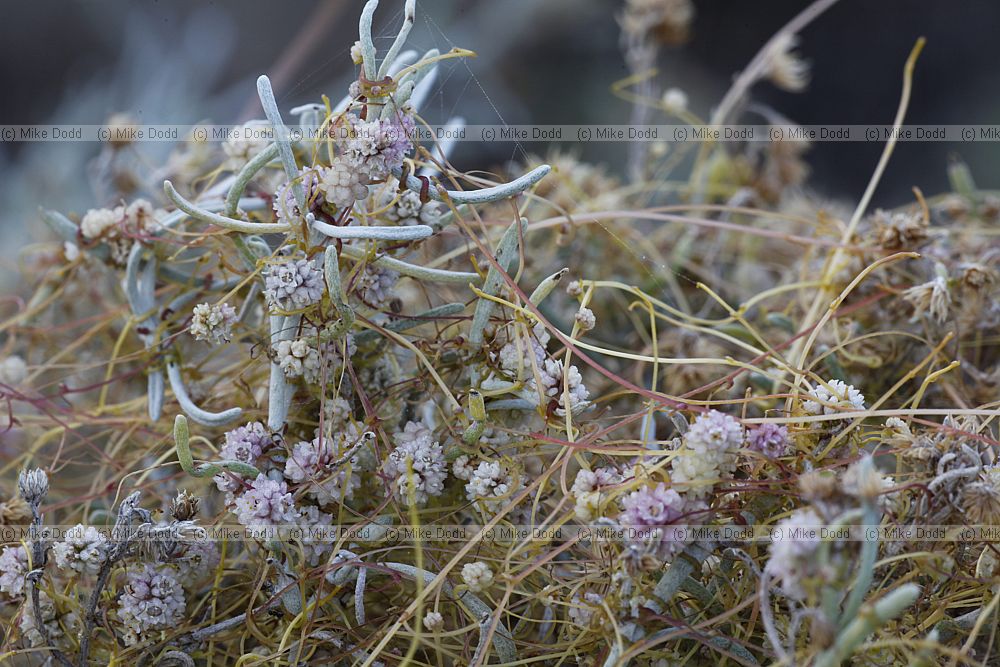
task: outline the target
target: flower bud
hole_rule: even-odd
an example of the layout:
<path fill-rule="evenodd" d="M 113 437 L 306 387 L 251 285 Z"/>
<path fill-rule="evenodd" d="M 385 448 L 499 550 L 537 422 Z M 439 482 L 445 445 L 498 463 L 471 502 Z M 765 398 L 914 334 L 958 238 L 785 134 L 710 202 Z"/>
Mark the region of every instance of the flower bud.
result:
<path fill-rule="evenodd" d="M 22 470 L 18 478 L 18 487 L 21 497 L 30 505 L 36 506 L 41 503 L 48 493 L 49 485 L 47 474 L 40 468 Z"/>

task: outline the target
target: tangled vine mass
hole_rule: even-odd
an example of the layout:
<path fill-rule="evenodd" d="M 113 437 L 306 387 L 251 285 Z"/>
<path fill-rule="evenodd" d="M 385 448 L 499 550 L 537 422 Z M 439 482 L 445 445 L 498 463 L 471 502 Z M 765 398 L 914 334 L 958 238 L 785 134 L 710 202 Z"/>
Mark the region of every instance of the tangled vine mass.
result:
<path fill-rule="evenodd" d="M 357 76 L 343 98 L 280 111 L 267 76 L 257 80 L 263 118 L 238 127 L 223 144 L 182 143 L 149 188 L 77 215 L 41 211 L 57 241 L 30 248 L 19 299 L 5 299 L 0 391 L 7 406 L 0 508 L 0 617 L 5 625 L 0 662 L 15 664 L 463 665 L 940 664 L 985 664 L 996 655 L 998 554 L 984 534 L 1000 522 L 1000 469 L 996 461 L 1000 343 L 996 230 L 1000 198 L 978 189 L 961 163 L 951 166 L 953 192 L 923 195 L 897 210 L 869 210 L 870 194 L 852 208 L 807 195 L 806 142 L 694 143 L 692 171 L 656 196 L 656 173 L 675 154 L 637 151 L 632 166 L 653 185 L 637 189 L 565 152 L 525 160 L 509 180 L 453 168 L 448 145 L 415 141 L 438 66 L 473 53 L 405 50 L 416 7 L 406 0 L 399 35 L 380 53 L 371 38 L 377 0 L 368 1 L 351 55 Z M 712 114 L 713 124 L 737 119 L 758 83 L 805 91 L 810 69 L 794 52 L 797 32 L 831 2 L 822 0 L 768 42 Z M 686 0 L 628 0 L 621 20 L 627 63 L 638 72 L 662 44 L 684 42 L 694 7 Z M 699 126 L 683 91 L 672 89 L 636 109 Z M 918 47 L 904 72 L 904 109 Z"/>

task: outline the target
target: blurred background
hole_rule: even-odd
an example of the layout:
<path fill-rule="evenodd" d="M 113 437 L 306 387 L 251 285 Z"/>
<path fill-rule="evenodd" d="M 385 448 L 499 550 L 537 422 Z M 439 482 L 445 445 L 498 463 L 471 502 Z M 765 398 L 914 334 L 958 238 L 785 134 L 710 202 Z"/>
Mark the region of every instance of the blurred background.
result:
<path fill-rule="evenodd" d="M 270 75 L 283 110 L 327 96 L 339 100 L 355 72 L 348 52 L 356 37 L 361 0 L 199 1 L 17 3 L 7 0 L 0 28 L 0 124 L 102 123 L 119 111 L 147 123 L 235 122 L 261 116 L 253 80 L 262 72 Z M 611 93 L 612 84 L 628 75 L 619 34 L 623 0 L 420 0 L 410 46 L 419 50 L 460 46 L 477 51 L 477 59 L 445 61 L 434 96 L 421 115 L 436 124 L 459 112 L 471 123 L 628 123 L 631 106 Z M 915 124 L 998 123 L 999 2 L 841 1 L 802 32 L 798 51 L 812 66 L 811 84 L 803 93 L 791 94 L 762 83 L 754 89 L 754 99 L 798 123 L 891 124 L 899 98 L 903 62 L 919 35 L 929 40 L 918 64 L 907 122 Z M 679 87 L 688 93 L 690 110 L 707 119 L 737 73 L 773 33 L 806 5 L 798 0 L 770 0 L 765 3 L 697 0 L 689 42 L 659 50 L 656 88 Z M 78 215 L 96 204 L 86 171 L 101 147 L 96 143 L 0 143 L 0 255 L 9 268 L 22 244 L 45 237 L 36 209 L 40 205 Z M 946 165 L 953 154 L 967 161 L 980 187 L 993 187 L 998 151 L 994 143 L 961 144 L 901 142 L 875 197 L 875 206 L 892 206 L 911 201 L 914 184 L 930 195 L 947 189 Z M 882 145 L 859 143 L 817 143 L 806 156 L 812 173 L 810 188 L 822 196 L 852 202 L 861 195 L 878 158 Z M 550 148 L 542 144 L 481 144 L 461 143 L 452 161 L 459 169 L 496 168 Z M 617 173 L 624 173 L 625 145 L 567 143 L 564 147 Z M 377 45 L 387 45 L 400 25 L 402 1 L 384 0 L 376 16 Z M 145 143 L 141 157 L 153 166 L 165 160 L 169 144 Z M 654 113 L 650 122 L 674 122 Z"/>

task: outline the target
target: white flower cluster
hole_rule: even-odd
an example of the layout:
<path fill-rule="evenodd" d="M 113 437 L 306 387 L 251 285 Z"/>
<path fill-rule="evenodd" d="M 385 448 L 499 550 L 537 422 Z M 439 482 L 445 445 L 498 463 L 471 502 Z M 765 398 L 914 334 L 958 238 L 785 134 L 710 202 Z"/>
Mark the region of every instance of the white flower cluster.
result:
<path fill-rule="evenodd" d="M 481 502 L 489 512 L 495 511 L 515 493 L 523 488 L 523 481 L 519 475 L 515 477 L 507 465 L 499 461 L 482 461 L 475 469 L 467 470 L 468 464 L 468 457 L 459 457 L 453 465 L 453 472 L 456 477 L 468 479 L 465 489 L 468 500 Z"/>
<path fill-rule="evenodd" d="M 533 366 L 543 367 L 546 356 L 545 348 L 550 340 L 550 336 L 542 324 L 538 323 L 532 329 L 531 336 L 526 340 L 520 338 L 508 341 L 500 350 L 495 358 L 503 370 L 513 373 L 520 371 L 527 375 L 531 375 Z"/>
<path fill-rule="evenodd" d="M 322 369 L 322 354 L 326 354 L 327 378 L 338 376 L 342 361 L 343 340 L 318 345 L 318 334 L 315 328 L 307 327 L 303 332 L 303 336 L 297 339 L 280 341 L 274 346 L 275 360 L 281 368 L 286 376 L 290 378 L 302 377 L 308 384 L 320 384 Z M 348 334 L 346 342 L 349 357 L 354 352 L 353 336 Z"/>
<path fill-rule="evenodd" d="M 542 324 L 538 323 L 533 328 L 530 336 L 509 341 L 497 352 L 496 359 L 502 369 L 514 375 L 520 372 L 525 379 L 525 385 L 518 395 L 538 406 L 543 406 L 552 400 L 558 400 L 558 406 L 554 413 L 564 417 L 567 404 L 574 415 L 589 405 L 589 391 L 584 384 L 578 368 L 573 364 L 565 372 L 568 390 L 564 392 L 564 365 L 562 360 L 548 358 L 545 349 L 551 337 Z"/>
<path fill-rule="evenodd" d="M 133 238 L 156 231 L 159 225 L 156 220 L 156 212 L 147 200 L 138 199 L 126 206 L 120 205 L 112 209 L 89 209 L 80 222 L 80 233 L 85 240 L 93 242 L 101 241 L 107 244 L 110 250 L 111 258 L 117 265 L 124 265 L 126 261 L 133 242 Z"/>
<path fill-rule="evenodd" d="M 288 378 L 304 377 L 312 384 L 319 375 L 321 368 L 321 362 L 319 350 L 304 339 L 300 339 L 279 341 L 274 348 L 277 363 Z"/>
<path fill-rule="evenodd" d="M 571 488 L 571 492 L 575 500 L 575 516 L 582 521 L 589 521 L 597 518 L 603 489 L 621 483 L 623 478 L 618 470 L 608 467 L 602 467 L 594 470 L 581 469 L 577 474 Z"/>
<path fill-rule="evenodd" d="M 452 474 L 458 479 L 468 481 L 471 477 L 475 470 L 475 467 L 471 465 L 470 457 L 466 455 L 461 455 L 454 460 L 452 467 Z"/>
<path fill-rule="evenodd" d="M 314 505 L 308 505 L 301 512 L 298 525 L 302 528 L 302 541 L 303 551 L 307 561 L 312 566 L 318 565 L 325 555 L 332 550 L 332 544 L 322 539 L 323 530 L 314 530 L 332 527 L 333 518 L 330 514 L 323 512 Z"/>
<path fill-rule="evenodd" d="M 304 309 L 320 301 L 322 297 L 325 287 L 322 269 L 316 266 L 312 260 L 305 258 L 292 259 L 267 267 L 264 272 L 265 282 L 264 296 L 272 310 L 292 311 Z"/>
<path fill-rule="evenodd" d="M 640 488 L 622 499 L 622 511 L 618 519 L 619 525 L 638 531 L 631 535 L 628 541 L 633 545 L 641 548 L 663 560 L 670 560 L 686 546 L 686 518 L 701 512 L 706 508 L 705 504 L 686 496 L 682 497 L 677 491 L 661 482 L 657 486 Z"/>
<path fill-rule="evenodd" d="M 465 564 L 462 570 L 461 575 L 464 582 L 472 592 L 481 592 L 490 586 L 494 580 L 494 574 L 488 564 L 477 560 L 476 562 Z"/>
<path fill-rule="evenodd" d="M 105 236 L 109 237 L 117 232 L 117 228 L 123 217 L 124 207 L 119 207 L 115 209 L 89 209 L 81 220 L 80 229 L 83 238 L 92 241 Z"/>
<path fill-rule="evenodd" d="M 127 629 L 124 639 L 127 645 L 133 645 L 143 640 L 152 631 L 165 630 L 175 627 L 183 618 L 186 603 L 182 586 L 177 579 L 172 567 L 160 564 L 145 563 L 129 572 L 128 581 L 119 600 L 118 616 Z"/>
<path fill-rule="evenodd" d="M 582 598 L 578 595 L 574 595 L 567 611 L 567 615 L 571 622 L 582 628 L 589 628 L 594 617 L 595 612 L 601 607 L 602 602 L 602 598 L 599 594 L 592 592 L 586 592 Z"/>
<path fill-rule="evenodd" d="M 564 382 L 564 365 L 562 360 L 546 358 L 539 370 L 539 378 L 530 377 L 522 393 L 522 397 L 542 406 L 549 401 L 556 400 L 559 406 L 555 410 L 555 415 L 565 416 L 567 406 L 573 414 L 577 414 L 589 405 L 589 391 L 583 383 L 583 379 L 576 365 L 571 365 L 565 371 L 565 386 Z M 540 394 L 545 403 L 539 403 Z M 541 389 L 539 394 L 539 381 Z"/>
<path fill-rule="evenodd" d="M 39 605 L 43 624 L 46 631 L 44 636 L 38 627 L 33 611 L 26 604 L 21 616 L 18 625 L 21 635 L 32 647 L 46 646 L 45 634 L 51 639 L 54 645 L 65 650 L 68 638 L 65 628 L 71 633 L 77 629 L 78 623 L 78 616 L 71 612 L 60 614 L 53 600 L 44 591 L 40 591 L 39 598 Z"/>
<path fill-rule="evenodd" d="M 574 318 L 581 330 L 585 332 L 594 329 L 596 325 L 596 316 L 590 308 L 582 307 L 577 311 Z"/>
<path fill-rule="evenodd" d="M 691 498 L 701 498 L 708 494 L 714 484 L 721 478 L 731 475 L 735 469 L 737 461 L 737 452 L 742 445 L 744 439 L 743 428 L 736 419 L 723 413 L 712 410 L 697 417 L 684 435 L 676 454 L 671 462 L 671 478 L 675 484 L 688 485 L 684 488 Z"/>
<path fill-rule="evenodd" d="M 820 385 L 808 391 L 807 395 L 812 398 L 803 402 L 803 409 L 808 413 L 814 415 L 826 414 L 831 415 L 843 411 L 861 411 L 865 409 L 865 397 L 852 385 L 848 385 L 842 380 L 830 380 L 824 385 Z"/>
<path fill-rule="evenodd" d="M 228 342 L 231 338 L 232 328 L 237 319 L 237 313 L 234 307 L 224 303 L 218 304 L 201 303 L 194 307 L 189 331 L 196 340 L 205 341 L 215 345 Z"/>
<path fill-rule="evenodd" d="M 285 525 L 295 523 L 300 515 L 284 481 L 271 480 L 262 473 L 255 480 L 251 482 L 248 489 L 235 499 L 233 511 L 241 524 L 248 527 L 254 527 L 272 525 Z"/>
<path fill-rule="evenodd" d="M 429 611 L 424 617 L 422 622 L 426 629 L 431 632 L 438 632 L 444 628 L 444 618 L 441 613 L 434 611 Z"/>
<path fill-rule="evenodd" d="M 248 422 L 245 426 L 238 427 L 226 433 L 224 437 L 224 443 L 220 449 L 220 456 L 224 459 L 236 460 L 246 463 L 253 464 L 273 442 L 266 427 L 260 421 Z"/>
<path fill-rule="evenodd" d="M 356 65 L 362 64 L 363 60 L 363 52 L 360 40 L 357 40 L 352 46 L 350 50 L 350 54 L 352 62 Z"/>
<path fill-rule="evenodd" d="M 358 273 L 353 283 L 353 293 L 365 304 L 374 308 L 381 308 L 393 297 L 393 289 L 399 278 L 399 274 L 392 270 L 379 267 L 369 264 L 365 264 Z"/>
<path fill-rule="evenodd" d="M 97 574 L 108 555 L 109 543 L 108 539 L 94 527 L 78 524 L 67 531 L 65 539 L 53 545 L 52 550 L 56 563 L 60 568 L 73 570 L 78 573 L 93 575 Z"/>
<path fill-rule="evenodd" d="M 290 481 L 299 484 L 308 482 L 307 493 L 321 505 L 350 499 L 355 491 L 360 485 L 360 478 L 357 472 L 360 466 L 359 455 L 355 454 L 337 470 L 331 470 L 330 465 L 342 457 L 362 439 L 363 435 L 357 427 L 352 424 L 332 437 L 318 437 L 311 441 L 302 441 L 295 445 L 285 464 L 284 477 Z"/>
<path fill-rule="evenodd" d="M 5 546 L 0 553 L 0 591 L 12 597 L 20 597 L 23 593 L 25 576 L 28 570 L 28 556 L 23 546 Z"/>
<path fill-rule="evenodd" d="M 801 584 L 805 578 L 815 573 L 815 564 L 812 556 L 820 545 L 819 528 L 826 524 L 813 509 L 807 508 L 795 511 L 792 515 L 776 524 L 768 562 L 764 569 L 766 573 L 779 579 L 781 589 L 786 596 L 795 599 L 804 599 L 805 592 Z"/>
<path fill-rule="evenodd" d="M 278 222 L 285 222 L 297 224 L 303 215 L 298 206 L 293 187 L 292 182 L 285 182 L 275 190 L 273 207 Z M 299 176 L 296 182 L 302 187 L 309 212 L 314 212 L 322 206 L 324 199 L 319 187 L 320 179 L 316 169 L 303 167 L 299 171 Z"/>
<path fill-rule="evenodd" d="M 258 422 L 250 422 L 244 426 L 238 427 L 226 433 L 224 442 L 219 453 L 221 460 L 233 460 L 252 465 L 256 464 L 257 460 L 272 444 L 271 436 L 262 423 Z M 213 478 L 220 491 L 234 492 L 240 487 L 238 478 L 231 474 L 222 471 Z"/>
<path fill-rule="evenodd" d="M 365 198 L 368 193 L 368 180 L 362 172 L 358 170 L 351 160 L 338 155 L 332 162 L 331 167 L 322 170 L 321 179 L 318 186 L 320 191 L 324 194 L 326 201 L 341 209 L 352 208 L 355 202 Z"/>
<path fill-rule="evenodd" d="M 447 465 L 442 447 L 436 440 L 431 430 L 422 423 L 408 422 L 402 431 L 395 434 L 396 447 L 389 455 L 383 467 L 385 473 L 391 478 L 395 478 L 394 486 L 404 504 L 410 504 L 411 491 L 417 505 L 425 505 L 429 498 L 439 496 L 444 491 L 444 482 L 447 477 Z"/>
<path fill-rule="evenodd" d="M 222 146 L 223 151 L 227 157 L 224 167 L 234 171 L 241 168 L 251 159 L 266 149 L 273 141 L 270 122 L 262 119 L 256 119 L 232 128 Z"/>
<path fill-rule="evenodd" d="M 400 193 L 391 189 L 382 199 L 382 206 L 387 208 L 385 214 L 386 218 L 401 226 L 407 226 L 419 224 L 433 225 L 440 219 L 442 212 L 440 204 L 434 201 L 422 202 L 419 194 L 410 190 Z"/>
<path fill-rule="evenodd" d="M 412 148 L 408 135 L 413 130 L 413 118 L 407 114 L 400 118 L 386 119 L 361 120 L 355 113 L 347 114 L 346 120 L 350 127 L 344 140 L 340 144 L 341 155 L 347 159 L 371 181 L 382 181 L 390 175 L 391 170 L 401 165 L 406 155 Z"/>

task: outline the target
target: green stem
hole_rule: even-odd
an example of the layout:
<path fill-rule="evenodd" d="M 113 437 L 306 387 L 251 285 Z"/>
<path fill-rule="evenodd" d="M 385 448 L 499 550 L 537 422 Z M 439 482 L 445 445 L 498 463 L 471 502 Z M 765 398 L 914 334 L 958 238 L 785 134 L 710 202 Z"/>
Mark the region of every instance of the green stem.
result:
<path fill-rule="evenodd" d="M 240 200 L 248 183 L 257 173 L 278 156 L 279 152 L 277 144 L 271 144 L 245 164 L 236 175 L 225 200 L 224 216 L 232 218 L 237 214 Z"/>
<path fill-rule="evenodd" d="M 875 539 L 869 540 L 867 534 L 870 526 L 878 526 L 880 522 L 880 512 L 875 502 L 870 500 L 865 500 L 864 513 L 864 521 L 866 528 L 866 538 L 861 549 L 858 573 L 853 587 L 846 601 L 839 625 L 842 629 L 855 618 L 871 585 L 874 573 L 874 567 L 878 550 L 878 532 L 876 527 Z"/>
<path fill-rule="evenodd" d="M 508 272 L 513 261 L 518 255 L 520 238 L 527 230 L 527 220 L 522 218 L 511 224 L 500 239 L 495 256 L 497 267 L 491 264 L 482 288 L 485 295 L 496 296 L 503 281 L 497 266 Z M 491 299 L 480 299 L 474 312 L 470 333 L 470 343 L 473 349 L 477 349 L 482 345 L 485 329 L 496 304 Z"/>
<path fill-rule="evenodd" d="M 177 207 L 192 218 L 230 230 L 249 234 L 264 233 L 272 233 L 289 232 L 290 226 L 285 223 L 255 223 L 238 220 L 215 213 L 199 207 L 179 194 L 170 181 L 166 180 L 164 184 L 164 191 Z"/>
<path fill-rule="evenodd" d="M 466 284 L 470 282 L 478 283 L 480 279 L 479 275 L 475 273 L 451 271 L 428 268 L 412 264 L 384 255 L 369 260 L 370 264 L 377 267 L 391 270 L 421 280 L 432 282 Z M 342 250 L 343 254 L 354 260 L 366 260 L 370 254 L 364 249 L 349 245 L 343 245 Z"/>
<path fill-rule="evenodd" d="M 852 655 L 859 645 L 871 634 L 893 619 L 898 617 L 918 599 L 921 589 L 917 584 L 908 583 L 899 587 L 867 608 L 862 608 L 856 618 L 840 632 L 833 646 L 822 653 L 818 657 L 813 667 L 836 667 Z"/>
<path fill-rule="evenodd" d="M 196 466 L 191 453 L 189 441 L 189 429 L 185 415 L 178 414 L 175 419 L 173 433 L 178 460 L 183 470 L 196 478 L 201 478 L 215 475 L 225 470 L 242 476 L 254 479 L 262 473 L 255 467 L 246 463 L 230 460 L 225 460 L 214 463 L 203 463 Z"/>

